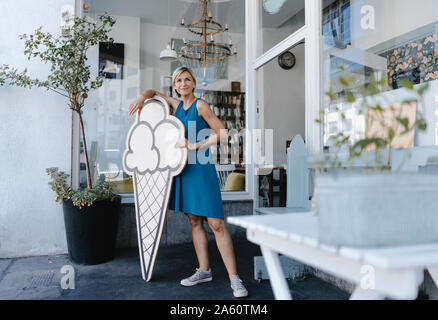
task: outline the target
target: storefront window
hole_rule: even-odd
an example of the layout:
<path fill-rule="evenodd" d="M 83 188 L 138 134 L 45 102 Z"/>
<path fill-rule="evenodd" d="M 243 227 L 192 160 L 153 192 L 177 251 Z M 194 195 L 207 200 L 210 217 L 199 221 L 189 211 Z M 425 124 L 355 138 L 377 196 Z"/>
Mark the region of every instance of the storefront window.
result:
<path fill-rule="evenodd" d="M 195 73 L 197 80 L 196 96 L 204 99 L 229 131 L 240 131 L 246 128 L 245 89 L 245 14 L 244 1 L 238 0 L 213 2 L 209 1 L 185 1 L 175 0 L 155 1 L 152 6 L 148 1 L 138 0 L 130 1 L 128 5 L 120 5 L 104 0 L 87 0 L 88 8 L 83 14 L 95 19 L 97 15 L 107 12 L 117 20 L 111 35 L 114 39 L 114 44 L 108 48 L 102 45 L 91 51 L 88 58 L 93 67 L 91 72 L 105 76 L 104 85 L 94 92 L 90 93 L 84 115 L 92 177 L 93 181 L 104 180 L 115 182 L 117 193 L 129 193 L 133 192 L 130 177 L 123 171 L 122 160 L 128 131 L 135 118 L 128 115 L 129 104 L 147 89 L 153 89 L 172 96 L 171 77 L 174 70 L 182 64 L 190 67 Z M 188 26 L 191 22 L 202 19 L 204 2 L 208 4 L 207 15 L 223 26 L 221 31 L 206 40 L 230 49 L 230 56 L 206 67 L 201 63 L 195 65 L 186 60 L 171 62 L 160 60 L 160 54 L 168 44 L 180 54 L 181 46 L 201 38 L 189 30 Z M 237 134 L 230 134 L 228 144 L 221 147 L 211 147 L 210 151 L 217 170 L 222 191 L 245 191 L 244 137 Z M 80 182 L 85 183 L 85 170 L 83 152 L 81 152 Z"/>
<path fill-rule="evenodd" d="M 416 88 L 427 82 L 430 86 L 424 97 L 424 102 L 418 101 L 417 108 L 421 108 L 426 116 L 428 128 L 426 132 L 416 132 L 413 146 L 425 146 L 438 145 L 438 1 L 434 0 L 417 1 L 403 0 L 337 0 L 333 1 L 323 1 L 322 23 L 323 43 L 323 78 L 324 102 L 324 146 L 331 146 L 331 138 L 341 131 L 350 138 L 351 144 L 366 137 L 369 129 L 366 125 L 368 113 L 361 113 L 358 101 L 352 102 L 340 78 L 351 79 L 356 91 L 366 88 L 376 90 L 365 90 L 361 92 L 378 92 L 377 97 L 381 102 L 382 109 L 391 104 L 402 103 L 410 100 L 412 93 L 402 87 L 403 81 L 408 80 Z"/>
<path fill-rule="evenodd" d="M 263 29 L 262 35 L 262 41 L 263 47 L 261 48 L 262 52 L 259 52 L 258 56 L 264 53 L 305 25 L 305 0 L 259 0 L 262 4 L 261 24 Z"/>

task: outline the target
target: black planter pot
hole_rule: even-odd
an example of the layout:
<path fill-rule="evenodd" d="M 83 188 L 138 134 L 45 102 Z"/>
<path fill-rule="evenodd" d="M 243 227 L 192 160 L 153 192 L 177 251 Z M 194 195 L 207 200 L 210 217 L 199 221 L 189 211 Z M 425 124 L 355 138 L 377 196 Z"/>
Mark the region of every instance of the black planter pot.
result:
<path fill-rule="evenodd" d="M 121 198 L 112 202 L 108 200 L 100 200 L 96 201 L 90 206 L 85 206 L 81 208 L 74 206 L 71 200 L 63 200 L 63 206 L 64 220 L 65 224 L 69 256 L 72 261 L 81 264 L 89 265 L 98 264 L 110 261 L 114 258 L 119 214 L 121 207 Z"/>

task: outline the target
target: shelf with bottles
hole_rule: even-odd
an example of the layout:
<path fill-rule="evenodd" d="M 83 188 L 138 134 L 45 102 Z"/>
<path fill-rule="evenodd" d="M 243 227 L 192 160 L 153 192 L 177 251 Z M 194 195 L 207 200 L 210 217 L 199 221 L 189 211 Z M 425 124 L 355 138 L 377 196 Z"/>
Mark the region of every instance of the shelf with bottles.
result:
<path fill-rule="evenodd" d="M 235 92 L 215 91 L 203 90 L 201 98 L 204 99 L 210 106 L 210 107 L 217 117 L 224 121 L 232 121 L 232 124 L 225 123 L 223 124 L 228 125 L 234 128 L 244 127 L 245 115 L 245 93 L 239 92 Z"/>
<path fill-rule="evenodd" d="M 240 164 L 243 162 L 243 137 L 238 135 L 238 133 L 245 128 L 245 93 L 241 92 L 213 91 L 211 90 L 203 90 L 200 97 L 205 100 L 215 114 L 223 123 L 229 134 L 229 140 L 227 145 L 221 147 L 217 145 L 217 150 L 211 150 L 212 154 L 217 160 L 217 164 L 221 161 L 220 156 L 224 157 L 228 160 L 221 159 L 229 163 Z M 229 131 L 234 130 L 233 133 Z"/>

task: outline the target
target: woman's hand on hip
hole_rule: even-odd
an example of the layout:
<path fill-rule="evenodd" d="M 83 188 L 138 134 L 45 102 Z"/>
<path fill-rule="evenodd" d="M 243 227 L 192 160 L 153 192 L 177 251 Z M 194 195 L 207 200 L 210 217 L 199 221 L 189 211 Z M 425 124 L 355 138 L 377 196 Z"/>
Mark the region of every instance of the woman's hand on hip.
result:
<path fill-rule="evenodd" d="M 177 145 L 179 148 L 183 148 L 187 147 L 188 150 L 196 150 L 196 144 L 194 143 L 189 142 L 187 139 L 183 138 L 178 141 Z"/>

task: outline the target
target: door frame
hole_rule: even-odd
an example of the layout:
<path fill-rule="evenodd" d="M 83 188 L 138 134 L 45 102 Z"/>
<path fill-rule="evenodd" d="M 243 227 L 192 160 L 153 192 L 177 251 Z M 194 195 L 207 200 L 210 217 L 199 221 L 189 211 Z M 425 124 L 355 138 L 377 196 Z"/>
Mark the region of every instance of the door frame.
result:
<path fill-rule="evenodd" d="M 258 117 L 258 78 L 262 76 L 262 67 L 282 53 L 295 46 L 303 40 L 305 41 L 305 139 L 309 155 L 318 153 L 322 151 L 322 129 L 315 121 L 319 116 L 322 104 L 322 57 L 321 53 L 322 43 L 322 0 L 305 0 L 305 25 L 262 54 L 262 34 L 261 17 L 263 8 L 260 0 L 245 0 L 246 42 L 246 73 L 247 95 L 246 103 L 247 115 L 247 123 L 249 130 L 259 128 Z M 252 161 L 248 168 L 252 176 L 249 193 L 254 195 L 254 208 L 258 207 L 258 177 L 255 173 L 258 166 Z M 261 149 L 261 141 L 254 139 L 251 150 L 246 151 Z"/>

